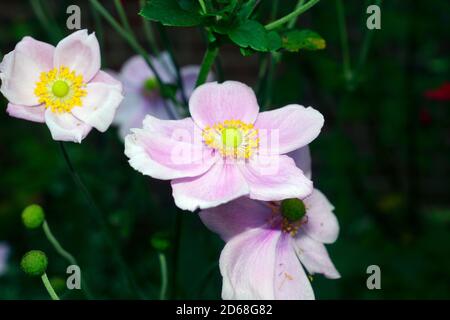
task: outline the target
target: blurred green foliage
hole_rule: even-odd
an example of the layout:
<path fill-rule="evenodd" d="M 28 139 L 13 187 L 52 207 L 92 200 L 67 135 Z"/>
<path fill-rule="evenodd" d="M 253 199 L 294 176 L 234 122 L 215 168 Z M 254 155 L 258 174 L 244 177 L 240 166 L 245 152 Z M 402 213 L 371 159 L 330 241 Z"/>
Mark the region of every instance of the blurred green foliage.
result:
<path fill-rule="evenodd" d="M 326 124 L 322 134 L 312 145 L 314 185 L 326 194 L 335 206 L 341 229 L 339 240 L 327 248 L 342 278 L 337 281 L 315 276 L 312 284 L 319 299 L 379 299 L 450 298 L 450 193 L 447 182 L 450 171 L 450 103 L 429 101 L 423 98 L 423 92 L 450 80 L 450 61 L 448 35 L 450 2 L 443 0 L 430 2 L 382 1 L 382 30 L 367 31 L 365 8 L 373 1 L 344 2 L 349 44 L 351 74 L 344 76 L 336 1 L 329 0 L 320 3 L 299 18 L 297 26 L 317 31 L 326 42 L 326 49 L 318 51 L 303 51 L 266 58 L 271 54 L 261 54 L 261 65 L 267 58 L 269 74 L 260 84 L 260 101 L 274 107 L 295 103 L 315 106 L 325 115 Z M 21 223 L 21 212 L 28 204 L 37 203 L 44 208 L 47 220 L 57 238 L 79 261 L 83 275 L 95 298 L 138 298 L 136 292 L 130 289 L 121 269 L 114 262 L 111 251 L 82 194 L 72 180 L 57 143 L 52 140 L 46 126 L 11 118 L 4 112 L 0 112 L 0 241 L 7 241 L 12 248 L 8 271 L 0 279 L 0 299 L 31 299 L 48 298 L 39 280 L 27 277 L 20 269 L 20 258 L 31 249 L 41 249 L 47 253 L 49 261 L 47 273 L 63 299 L 84 299 L 82 292 L 64 290 L 67 263 L 54 251 L 41 230 L 26 230 Z M 92 133 L 80 144 L 65 144 L 73 162 L 104 213 L 134 278 L 144 297 L 157 300 L 161 283 L 157 249 L 163 244 L 168 254 L 170 296 L 189 299 L 220 299 L 221 281 L 217 260 L 224 243 L 203 226 L 195 214 L 180 212 L 173 204 L 169 183 L 142 176 L 129 166 L 115 128 L 111 128 L 104 134 Z M 1 54 L 6 54 L 26 34 L 45 41 L 51 37 L 33 13 L 28 1 L 1 3 L 0 12 L 9 12 L 6 18 L 3 14 L 0 35 Z M 55 22 L 64 34 L 66 1 L 45 1 Z M 373 264 L 379 265 L 382 273 L 381 290 L 368 290 L 366 268 Z M 97 31 L 87 1 L 79 1 L 83 11 L 89 13 L 83 19 L 83 26 Z M 272 5 L 263 0 L 257 14 L 259 21 L 269 21 Z M 277 17 L 289 13 L 298 1 L 282 0 Z M 426 123 L 421 122 L 420 111 L 425 109 L 431 118 Z M 173 248 L 178 248 L 178 269 L 174 270 Z M 137 17 L 137 5 L 127 7 L 128 15 Z M 174 226 L 176 213 L 182 216 L 178 229 Z M 103 51 L 104 60 L 108 62 L 111 51 Z M 227 77 L 239 79 L 239 74 L 227 73 Z M 3 99 L 0 107 L 5 110 L 7 102 Z M 259 73 L 254 71 L 255 84 Z"/>

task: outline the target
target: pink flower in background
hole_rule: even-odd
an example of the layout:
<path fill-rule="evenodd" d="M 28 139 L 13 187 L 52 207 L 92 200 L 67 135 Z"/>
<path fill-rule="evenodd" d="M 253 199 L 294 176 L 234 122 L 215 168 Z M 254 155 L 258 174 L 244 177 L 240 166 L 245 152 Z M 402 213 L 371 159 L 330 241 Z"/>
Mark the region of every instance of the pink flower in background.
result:
<path fill-rule="evenodd" d="M 0 242 L 0 276 L 4 274 L 6 272 L 7 266 L 7 262 L 9 255 L 10 248 L 9 247 L 6 243 L 2 242 Z"/>
<path fill-rule="evenodd" d="M 161 120 L 149 115 L 145 118 L 142 129 L 133 129 L 131 134 L 125 138 L 125 152 L 132 167 L 142 173 L 158 179 L 172 180 L 173 195 L 176 205 L 182 209 L 193 211 L 197 209 L 213 207 L 243 196 L 266 201 L 272 201 L 308 196 L 312 191 L 312 183 L 286 154 L 309 144 L 319 134 L 324 122 L 323 116 L 313 108 L 296 105 L 289 105 L 280 109 L 260 113 L 256 97 L 252 89 L 246 85 L 235 81 L 228 81 L 221 84 L 215 82 L 205 84 L 195 89 L 189 101 L 190 113 L 192 117 L 181 120 Z"/>
<path fill-rule="evenodd" d="M 49 127 L 53 140 L 81 142 L 93 127 L 102 132 L 106 131 L 112 122 L 117 108 L 122 100 L 122 84 L 106 73 L 100 70 L 100 52 L 98 42 L 94 34 L 90 34 L 85 30 L 80 30 L 61 40 L 56 47 L 29 37 L 25 37 L 18 43 L 13 51 L 5 55 L 0 65 L 1 92 L 9 102 L 7 109 L 8 114 L 14 117 L 36 122 L 44 123 Z"/>
<path fill-rule="evenodd" d="M 164 98 L 161 96 L 158 83 L 153 72 L 141 56 L 133 56 L 124 64 L 120 72 L 117 76 L 122 82 L 124 86 L 125 97 L 118 110 L 113 123 L 119 127 L 119 134 L 122 139 L 129 133 L 131 128 L 141 127 L 145 116 L 148 114 L 160 119 L 170 119 L 171 117 L 167 105 L 172 103 L 169 101 L 164 102 Z M 163 53 L 157 58 L 151 57 L 152 62 L 154 67 L 164 83 L 176 84 L 176 73 L 171 61 L 167 53 Z M 187 98 L 192 94 L 199 71 L 199 66 L 189 65 L 180 69 L 184 92 Z M 178 97 L 180 101 L 182 97 L 180 92 L 178 92 Z M 170 105 L 175 112 L 174 106 Z"/>
<path fill-rule="evenodd" d="M 332 243 L 337 239 L 339 231 L 338 222 L 333 212 L 333 207 L 320 191 L 314 190 L 312 194 L 302 199 L 290 199 L 279 202 L 262 202 L 243 197 L 218 207 L 200 211 L 200 217 L 207 227 L 221 236 L 227 242 L 220 256 L 220 270 L 223 278 L 222 299 L 292 299 L 305 300 L 314 299 L 314 292 L 304 268 L 311 274 L 323 274 L 328 278 L 335 279 L 340 277 L 327 252 L 324 243 Z M 306 149 L 303 154 L 307 160 L 308 154 Z M 298 158 L 299 162 L 305 161 Z"/>

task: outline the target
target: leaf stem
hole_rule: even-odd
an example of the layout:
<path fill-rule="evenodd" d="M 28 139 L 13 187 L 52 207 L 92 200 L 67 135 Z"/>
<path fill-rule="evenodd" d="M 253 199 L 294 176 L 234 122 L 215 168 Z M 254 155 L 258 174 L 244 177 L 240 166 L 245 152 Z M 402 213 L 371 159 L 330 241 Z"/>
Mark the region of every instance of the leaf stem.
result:
<path fill-rule="evenodd" d="M 307 11 L 308 10 L 320 1 L 321 0 L 310 0 L 305 4 L 301 6 L 296 8 L 295 10 L 279 19 L 272 22 L 266 25 L 265 24 L 265 28 L 268 32 L 269 31 L 276 29 L 287 23 L 301 14 Z"/>
<path fill-rule="evenodd" d="M 121 22 L 127 32 L 130 33 L 132 32 L 131 26 L 130 25 L 125 11 L 121 0 L 114 0 L 114 4 L 119 16 Z"/>
<path fill-rule="evenodd" d="M 295 17 L 291 19 L 288 23 L 287 27 L 288 29 L 292 29 L 295 25 L 297 21 L 298 17 L 299 16 L 295 16 Z M 300 8 L 304 4 L 305 0 L 299 0 L 297 4 L 296 9 Z"/>
<path fill-rule="evenodd" d="M 43 283 L 52 300 L 60 300 L 59 296 L 57 295 L 52 286 L 50 282 L 46 273 L 44 273 L 41 277 Z"/>
<path fill-rule="evenodd" d="M 160 297 L 159 295 L 160 300 L 165 300 L 167 291 L 168 280 L 167 263 L 165 255 L 163 253 L 159 253 L 158 256 L 160 265 L 161 275 L 161 280 Z"/>
<path fill-rule="evenodd" d="M 208 75 L 217 56 L 219 51 L 219 47 L 214 43 L 209 43 L 203 59 L 202 63 L 196 83 L 196 87 L 197 87 L 205 83 L 207 79 Z"/>

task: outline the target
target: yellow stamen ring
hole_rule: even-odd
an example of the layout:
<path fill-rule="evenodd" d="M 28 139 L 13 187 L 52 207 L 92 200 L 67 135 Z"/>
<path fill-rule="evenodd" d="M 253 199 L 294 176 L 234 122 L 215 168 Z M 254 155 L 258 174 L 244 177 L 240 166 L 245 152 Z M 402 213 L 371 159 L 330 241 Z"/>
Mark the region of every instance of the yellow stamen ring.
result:
<path fill-rule="evenodd" d="M 259 146 L 258 130 L 251 124 L 247 124 L 239 120 L 225 120 L 224 122 L 215 124 L 215 125 L 205 128 L 202 133 L 203 139 L 206 145 L 219 151 L 220 154 L 224 157 L 230 157 L 242 159 L 248 159 Z"/>
<path fill-rule="evenodd" d="M 36 87 L 34 92 L 37 97 L 40 104 L 44 104 L 46 108 L 50 108 L 52 112 L 62 113 L 71 111 L 74 106 L 82 106 L 81 98 L 86 96 L 87 92 L 84 89 L 86 85 L 83 80 L 82 76 L 77 74 L 66 67 L 62 66 L 59 68 L 55 68 L 47 72 L 41 72 L 39 81 L 36 83 Z"/>

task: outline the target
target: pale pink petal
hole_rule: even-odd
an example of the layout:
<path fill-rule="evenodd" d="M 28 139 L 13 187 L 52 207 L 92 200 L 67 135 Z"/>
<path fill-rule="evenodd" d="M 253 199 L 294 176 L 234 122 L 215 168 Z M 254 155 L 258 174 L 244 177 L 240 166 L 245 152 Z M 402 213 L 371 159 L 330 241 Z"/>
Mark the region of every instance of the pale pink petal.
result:
<path fill-rule="evenodd" d="M 107 72 L 100 70 L 90 81 L 89 83 L 101 83 L 113 86 L 114 87 L 119 91 L 123 91 L 123 87 L 121 81 L 119 81 L 119 79 L 118 75 L 110 71 Z"/>
<path fill-rule="evenodd" d="M 234 237 L 226 244 L 221 254 L 219 263 L 220 269 L 223 279 L 222 298 L 225 300 L 271 300 L 275 299 L 274 290 L 274 281 L 277 247 L 281 232 L 279 230 L 261 229 L 251 229 Z"/>
<path fill-rule="evenodd" d="M 122 88 L 120 83 L 101 71 L 101 76 L 94 78 L 93 81 L 87 84 L 86 89 L 87 95 L 82 98 L 82 106 L 75 107 L 71 110 L 72 114 L 82 121 L 102 132 L 106 131 L 111 124 L 114 118 L 116 110 L 120 104 L 123 98 L 122 93 Z"/>
<path fill-rule="evenodd" d="M 242 197 L 217 207 L 204 210 L 199 213 L 200 217 L 203 222 L 210 230 L 219 234 L 225 241 L 229 241 L 233 237 L 251 228 L 262 227 L 267 223 L 272 213 L 272 209 L 264 202 L 257 201 L 250 199 L 247 197 Z"/>
<path fill-rule="evenodd" d="M 314 300 L 315 298 L 313 290 L 310 282 L 299 260 L 296 255 L 295 250 L 292 245 L 293 239 L 289 234 L 282 233 L 276 248 L 276 261 L 274 277 L 274 282 L 275 300 Z"/>
<path fill-rule="evenodd" d="M 48 108 L 45 113 L 45 121 L 51 133 L 53 139 L 57 141 L 70 141 L 80 143 L 85 138 L 92 128 L 92 127 L 82 122 L 75 117 L 69 113 L 54 113 Z"/>
<path fill-rule="evenodd" d="M 197 177 L 178 179 L 172 180 L 173 195 L 176 205 L 183 210 L 187 210 L 194 211 L 198 208 L 203 209 L 214 207 L 248 194 L 248 187 L 244 178 L 235 164 L 226 163 L 222 160 L 218 160 L 209 170 L 201 176 Z"/>
<path fill-rule="evenodd" d="M 181 68 L 180 72 L 184 87 L 185 95 L 189 98 L 192 94 L 195 88 L 197 78 L 200 70 L 200 66 L 194 65 L 189 65 Z M 206 82 L 211 82 L 214 78 L 214 74 L 209 72 Z"/>
<path fill-rule="evenodd" d="M 46 43 L 38 41 L 30 37 L 24 37 L 16 46 L 13 51 L 4 56 L 3 60 L 0 65 L 0 78 L 2 83 L 0 90 L 9 102 L 19 105 L 30 106 L 39 105 L 38 99 L 34 92 L 41 73 L 45 71 L 49 71 L 52 67 L 53 63 L 53 59 L 54 47 Z"/>
<path fill-rule="evenodd" d="M 132 134 L 128 135 L 125 139 L 125 153 L 129 159 L 129 163 L 133 168 L 142 173 L 158 179 L 162 179 L 167 180 L 185 177 L 194 177 L 202 174 L 208 170 L 217 160 L 217 155 L 213 152 L 202 145 L 200 134 L 197 130 L 191 118 L 187 118 L 182 120 L 161 120 L 148 115 L 144 121 L 144 129 L 134 129 Z"/>
<path fill-rule="evenodd" d="M 264 155 L 260 155 L 243 164 L 240 163 L 241 170 L 250 188 L 250 198 L 265 201 L 272 201 L 281 200 L 289 198 L 302 198 L 307 196 L 313 191 L 313 185 L 311 181 L 305 177 L 302 171 L 296 167 L 294 161 L 286 155 L 274 155 L 270 156 Z"/>
<path fill-rule="evenodd" d="M 176 70 L 172 62 L 172 60 L 168 52 L 164 51 L 155 59 L 156 58 L 151 58 L 152 60 L 153 65 L 156 71 L 164 83 L 175 83 L 176 79 Z"/>
<path fill-rule="evenodd" d="M 311 158 L 309 145 L 304 147 L 300 148 L 293 151 L 288 154 L 289 157 L 293 159 L 297 167 L 301 169 L 306 177 L 309 179 L 313 178 L 312 177 L 312 173 Z"/>
<path fill-rule="evenodd" d="M 295 242 L 294 246 L 296 250 L 298 256 L 301 262 L 306 269 L 311 275 L 317 273 L 325 275 L 327 278 L 334 279 L 340 278 L 340 274 L 336 269 L 333 264 L 324 245 L 321 243 L 314 240 L 305 234 L 303 233 L 298 233 L 297 237 L 295 238 Z"/>
<path fill-rule="evenodd" d="M 127 92 L 134 90 L 138 90 L 140 91 L 143 87 L 146 80 L 150 78 L 154 77 L 154 75 L 145 61 L 141 56 L 136 55 L 132 57 L 126 61 L 121 69 L 120 73 L 120 77 L 123 82 L 124 86 L 125 92 L 129 93 Z"/>
<path fill-rule="evenodd" d="M 227 81 L 220 84 L 216 82 L 212 82 L 204 84 L 195 89 L 191 96 L 189 103 L 190 112 L 193 119 L 201 128 L 204 128 L 226 120 L 239 120 L 252 125 L 258 116 L 259 108 L 256 97 L 252 89 L 246 85 L 242 83 L 234 81 Z"/>
<path fill-rule="evenodd" d="M 271 111 L 260 113 L 255 123 L 255 127 L 259 129 L 260 147 L 261 152 L 272 154 L 285 154 L 301 147 L 305 146 L 315 139 L 319 134 L 324 123 L 324 119 L 321 113 L 310 107 L 306 108 L 300 105 L 289 105 L 282 108 Z"/>
<path fill-rule="evenodd" d="M 59 68 L 60 66 L 64 66 L 77 73 L 82 75 L 84 82 L 89 82 L 97 73 L 100 69 L 101 62 L 100 49 L 98 41 L 94 33 L 88 34 L 88 31 L 84 29 L 75 32 L 63 39 L 57 44 L 54 57 L 54 67 Z"/>
<path fill-rule="evenodd" d="M 45 108 L 43 105 L 35 106 L 27 106 L 17 105 L 10 103 L 9 103 L 7 107 L 6 111 L 10 116 L 31 121 L 40 123 L 44 123 L 45 121 Z"/>
<path fill-rule="evenodd" d="M 324 243 L 332 243 L 336 241 L 339 233 L 339 226 L 338 221 L 333 212 L 334 208 L 325 196 L 318 190 L 315 188 L 311 195 L 303 200 L 307 209 L 307 223 L 302 226 L 306 233 L 315 240 Z"/>

